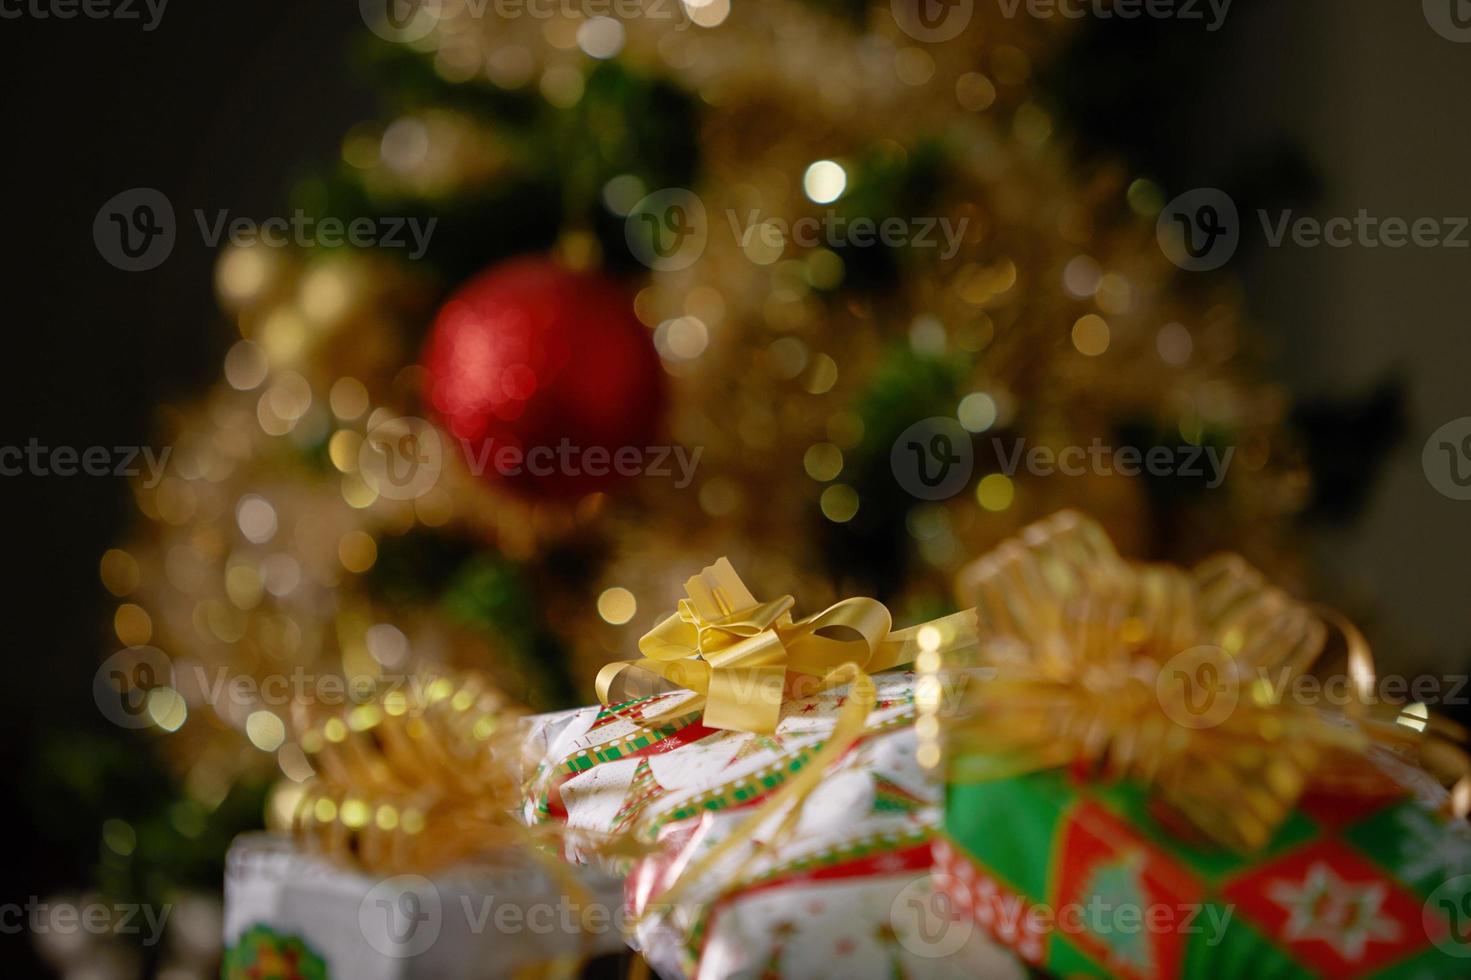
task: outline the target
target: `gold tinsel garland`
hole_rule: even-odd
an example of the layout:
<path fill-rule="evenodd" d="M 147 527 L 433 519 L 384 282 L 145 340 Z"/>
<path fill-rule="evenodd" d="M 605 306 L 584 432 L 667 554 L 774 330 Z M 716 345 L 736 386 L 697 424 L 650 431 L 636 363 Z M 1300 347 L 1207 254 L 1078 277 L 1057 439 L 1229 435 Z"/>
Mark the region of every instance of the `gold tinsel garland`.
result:
<path fill-rule="evenodd" d="M 156 645 L 174 662 L 167 694 L 149 700 L 192 796 L 212 804 L 240 774 L 272 769 L 286 776 L 285 808 L 325 763 L 283 738 L 285 707 L 269 699 L 219 701 L 209 693 L 218 673 L 259 681 L 294 672 L 371 680 L 410 674 L 427 665 L 480 666 L 504 684 L 506 666 L 485 641 L 447 624 L 439 610 L 374 596 L 365 581 L 381 542 L 416 528 L 470 539 L 515 558 L 534 558 L 542 541 L 576 538 L 611 556 L 588 592 L 539 595 L 577 661 L 587 692 L 600 665 L 627 652 L 646 611 L 674 603 L 686 568 L 739 543 L 739 563 L 768 587 L 821 605 L 852 589 L 826 574 L 813 541 L 822 520 L 842 524 L 867 505 L 843 475 L 865 440 L 854 404 L 895 342 L 966 361 L 965 389 L 992 407 L 979 436 L 1007 430 L 1041 446 L 1085 445 L 1122 417 L 1141 418 L 1196 442 L 1208 426 L 1233 431 L 1240 445 L 1239 471 L 1211 496 L 1210 517 L 1187 528 L 1191 549 L 1227 544 L 1284 566 L 1285 524 L 1308 488 L 1283 426 L 1286 398 L 1252 378 L 1252 354 L 1229 283 L 1184 291 L 1153 240 L 1160 189 L 1106 165 L 1080 174 L 1032 80 L 1061 26 L 977 7 L 972 28 L 947 43 L 922 43 L 903 33 L 885 1 L 849 20 L 796 1 L 710 2 L 679 7 L 679 19 L 626 18 L 618 57 L 636 70 L 674 81 L 701 106 L 702 173 L 697 187 L 711 224 L 706 253 L 686 270 L 651 273 L 634 302 L 674 378 L 673 437 L 704 450 L 696 483 L 681 492 L 643 480 L 617 501 L 596 495 L 571 508 L 522 504 L 481 484 L 449 453 L 438 485 L 414 501 L 383 497 L 361 471 L 361 447 L 375 424 L 419 409 L 410 338 L 430 314 L 435 286 L 409 270 L 363 255 L 301 256 L 260 247 L 228 250 L 218 266 L 218 293 L 242 334 L 225 360 L 223 381 L 203 402 L 165 417 L 175 463 L 160 484 L 136 488 L 144 522 L 135 540 L 103 559 L 104 582 L 118 596 L 117 637 L 124 646 Z M 867 151 L 901 163 L 928 137 L 943 138 L 958 166 L 938 195 L 932 217 L 966 224 L 953 257 L 909 249 L 894 289 L 881 296 L 832 289 L 853 271 L 828 247 L 770 250 L 729 232 L 729 215 L 780 223 L 823 214 L 801 188 L 807 166 L 826 159 L 850 174 Z M 1052 478 L 991 475 L 957 498 L 884 517 L 907 525 L 918 569 L 897 604 L 933 600 L 963 563 L 1037 516 L 1086 498 L 1112 534 L 1136 546 L 1150 531 L 1141 480 L 1117 475 Z M 534 89 L 554 107 L 574 106 L 597 60 L 579 46 L 583 16 L 477 20 L 450 6 L 436 29 L 414 43 L 446 81 Z M 462 113 L 436 107 L 354 130 L 342 155 L 372 193 L 435 198 L 484 189 L 512 160 L 493 128 Z M 597 263 L 592 237 L 568 227 L 558 250 L 569 262 Z M 400 160 L 384 138 L 393 126 L 422 134 L 422 156 Z M 1084 318 L 1107 343 L 1079 348 L 1071 331 Z M 324 445 L 329 468 L 303 461 Z M 701 343 L 668 344 L 674 328 Z"/>

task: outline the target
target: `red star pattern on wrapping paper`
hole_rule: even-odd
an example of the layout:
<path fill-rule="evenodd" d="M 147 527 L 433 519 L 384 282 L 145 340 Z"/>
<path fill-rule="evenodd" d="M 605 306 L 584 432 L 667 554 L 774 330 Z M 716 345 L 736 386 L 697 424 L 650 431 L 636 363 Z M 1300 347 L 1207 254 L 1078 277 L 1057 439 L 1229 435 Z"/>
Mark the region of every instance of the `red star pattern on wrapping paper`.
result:
<path fill-rule="evenodd" d="M 1315 973 L 1341 978 L 1368 975 L 1429 945 L 1429 939 L 1421 925 L 1422 903 L 1386 874 L 1338 839 L 1329 837 L 1291 851 L 1236 878 L 1224 890 L 1224 898 L 1236 904 L 1242 917 L 1259 927 Z"/>

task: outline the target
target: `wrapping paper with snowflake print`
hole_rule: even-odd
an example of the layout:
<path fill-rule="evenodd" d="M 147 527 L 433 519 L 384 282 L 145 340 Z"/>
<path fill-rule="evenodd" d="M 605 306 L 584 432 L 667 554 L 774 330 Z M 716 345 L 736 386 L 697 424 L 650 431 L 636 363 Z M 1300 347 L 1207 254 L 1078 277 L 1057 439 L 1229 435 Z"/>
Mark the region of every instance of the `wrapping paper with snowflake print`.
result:
<path fill-rule="evenodd" d="M 1135 786 L 1082 783 L 1061 770 L 946 788 L 945 836 L 936 843 L 936 887 L 948 897 L 957 921 L 967 921 L 1016 950 L 1024 960 L 1061 976 L 1101 976 L 1143 980 L 1219 977 L 1288 978 L 1319 976 L 1416 980 L 1471 977 L 1471 834 L 1463 821 L 1445 822 L 1433 809 L 1445 794 L 1428 777 L 1387 756 L 1377 756 L 1363 786 L 1341 794 L 1309 793 L 1267 848 L 1246 858 L 1192 839 L 1185 827 Z"/>
<path fill-rule="evenodd" d="M 803 806 L 795 829 L 774 847 L 738 849 L 688 890 L 675 908 L 659 906 L 658 898 L 680 871 L 722 840 L 817 752 L 847 694 L 844 687 L 789 701 L 772 736 L 706 728 L 697 711 L 652 728 L 640 723 L 646 717 L 664 716 L 690 694 L 681 692 L 534 720 L 531 740 L 540 758 L 527 803 L 528 820 L 564 820 L 569 827 L 631 835 L 654 846 L 650 856 L 625 869 L 631 920 L 637 923 L 632 941 L 661 977 L 700 980 L 733 977 L 869 978 L 982 976 L 1008 980 L 1026 975 L 1014 956 L 977 931 L 964 944 L 935 944 L 933 933 L 954 931 L 934 917 L 942 897 L 931 890 L 932 844 L 940 819 L 939 784 L 916 765 L 912 672 L 876 675 L 878 699 L 862 739 L 833 766 Z"/>

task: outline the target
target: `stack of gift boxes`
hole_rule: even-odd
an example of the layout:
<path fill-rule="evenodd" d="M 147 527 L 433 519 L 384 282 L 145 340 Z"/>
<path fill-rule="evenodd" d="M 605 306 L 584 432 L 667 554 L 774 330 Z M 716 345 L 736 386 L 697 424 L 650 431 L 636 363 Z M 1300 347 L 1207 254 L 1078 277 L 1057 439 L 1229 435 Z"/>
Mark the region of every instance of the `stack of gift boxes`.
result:
<path fill-rule="evenodd" d="M 425 899 L 399 881 L 392 895 L 372 879 L 320 863 L 277 842 L 245 841 L 231 858 L 227 935 L 237 976 L 497 976 L 627 943 L 662 977 L 957 977 L 1094 976 L 1139 979 L 1210 976 L 1435 978 L 1471 976 L 1471 835 L 1436 782 L 1400 755 L 1369 744 L 1353 785 L 1306 785 L 1260 845 L 1232 847 L 1199 831 L 1149 779 L 1066 762 L 1020 769 L 990 765 L 988 744 L 947 738 L 950 722 L 929 690 L 947 643 L 917 672 L 912 664 L 865 677 L 873 703 L 856 738 L 834 747 L 833 729 L 859 684 L 817 685 L 783 698 L 769 731 L 743 731 L 709 724 L 709 691 L 675 689 L 527 720 L 524 822 L 563 827 L 564 859 L 579 866 L 607 911 L 597 941 L 525 929 L 441 929 L 437 943 L 416 947 L 406 925 L 428 913 Z M 430 881 L 441 910 L 482 892 L 517 903 L 551 902 L 556 885 L 524 868 Z M 972 668 L 949 672 L 947 693 L 992 682 Z M 248 971 L 266 956 L 316 966 L 275 974 Z M 782 792 L 818 764 L 822 777 L 795 798 Z M 368 936 L 364 928 L 382 914 L 385 933 Z M 930 745 L 945 744 L 943 764 Z"/>

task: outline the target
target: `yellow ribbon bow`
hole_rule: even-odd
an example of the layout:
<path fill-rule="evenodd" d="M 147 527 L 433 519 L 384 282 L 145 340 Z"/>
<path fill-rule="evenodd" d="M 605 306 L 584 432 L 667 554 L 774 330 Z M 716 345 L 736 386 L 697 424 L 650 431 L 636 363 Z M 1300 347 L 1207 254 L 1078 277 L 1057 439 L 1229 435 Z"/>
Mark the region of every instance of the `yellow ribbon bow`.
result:
<path fill-rule="evenodd" d="M 1374 778 L 1363 754 L 1375 744 L 1406 753 L 1458 784 L 1449 801 L 1451 812 L 1463 816 L 1471 799 L 1471 762 L 1456 744 L 1465 733 L 1414 705 L 1408 709 L 1377 703 L 1374 663 L 1362 635 L 1336 612 L 1292 600 L 1234 554 L 1207 560 L 1191 570 L 1125 561 L 1100 526 L 1070 511 L 1032 526 L 962 572 L 958 592 L 976 605 L 984 641 L 981 659 L 998 670 L 994 679 L 973 688 L 969 715 L 949 721 L 953 776 L 965 781 L 1012 776 L 1060 767 L 1079 767 L 1093 775 L 1141 782 L 1209 839 L 1236 850 L 1251 851 L 1267 844 L 1311 785 L 1352 786 Z M 1330 651 L 1344 662 L 1344 704 L 1331 710 L 1291 698 L 1292 682 L 1330 660 Z"/>
<path fill-rule="evenodd" d="M 790 613 L 795 601 L 790 595 L 762 603 L 747 589 L 727 559 L 722 558 L 685 583 L 686 596 L 676 612 L 644 635 L 638 643 L 642 659 L 607 664 L 599 673 L 595 686 L 602 704 L 616 703 L 615 684 L 629 670 L 646 671 L 702 696 L 694 702 L 681 703 L 674 713 L 686 714 L 703 701 L 706 727 L 768 734 L 776 730 L 789 672 L 821 679 L 850 664 L 866 675 L 912 662 L 926 642 L 951 648 L 976 644 L 974 611 L 966 611 L 894 632 L 891 615 L 883 604 L 868 598 L 845 599 L 812 616 L 795 621 Z"/>

